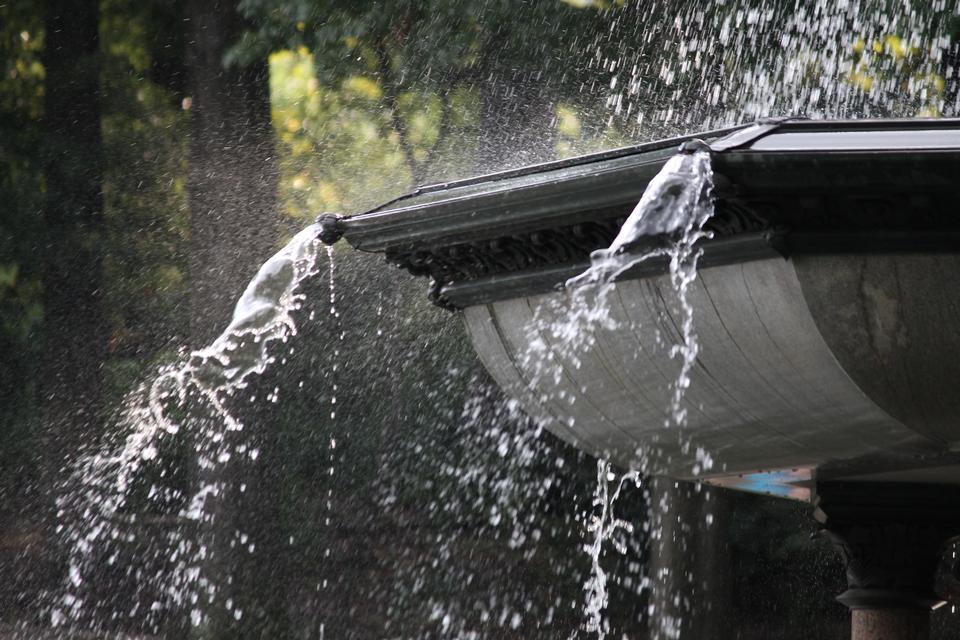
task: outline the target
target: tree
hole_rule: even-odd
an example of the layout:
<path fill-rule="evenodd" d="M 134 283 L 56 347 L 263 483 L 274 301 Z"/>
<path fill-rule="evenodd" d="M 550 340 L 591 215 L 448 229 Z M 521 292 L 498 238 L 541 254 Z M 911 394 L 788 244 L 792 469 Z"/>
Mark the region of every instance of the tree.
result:
<path fill-rule="evenodd" d="M 0 203 L 0 312 L 0 437 L 4 443 L 0 453 L 0 578 L 5 587 L 0 595 L 3 609 L 13 618 L 24 608 L 16 596 L 20 592 L 32 593 L 43 586 L 32 581 L 43 576 L 43 569 L 24 567 L 16 560 L 36 534 L 41 516 L 37 503 L 40 499 L 37 449 L 39 414 L 37 393 L 38 363 L 43 353 L 38 336 L 42 321 L 42 253 L 38 249 L 44 241 L 43 222 L 37 212 L 42 209 L 41 170 L 42 161 L 37 151 L 43 139 L 40 121 L 43 111 L 43 69 L 40 58 L 43 47 L 43 21 L 31 2 L 21 1 L 0 6 Z"/>

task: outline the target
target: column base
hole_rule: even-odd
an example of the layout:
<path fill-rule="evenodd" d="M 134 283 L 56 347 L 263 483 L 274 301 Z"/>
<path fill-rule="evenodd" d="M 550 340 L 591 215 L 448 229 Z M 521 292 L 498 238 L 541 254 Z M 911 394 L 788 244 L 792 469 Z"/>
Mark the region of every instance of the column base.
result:
<path fill-rule="evenodd" d="M 914 610 L 928 612 L 943 606 L 947 602 L 934 592 L 925 593 L 896 589 L 888 589 L 872 588 L 868 589 L 850 588 L 835 599 L 853 611 L 862 610 L 880 610 L 884 609 L 905 610 Z"/>
<path fill-rule="evenodd" d="M 918 610 L 874 609 L 857 609 L 852 612 L 852 640 L 928 640 L 930 631 L 930 616 L 929 611 Z"/>

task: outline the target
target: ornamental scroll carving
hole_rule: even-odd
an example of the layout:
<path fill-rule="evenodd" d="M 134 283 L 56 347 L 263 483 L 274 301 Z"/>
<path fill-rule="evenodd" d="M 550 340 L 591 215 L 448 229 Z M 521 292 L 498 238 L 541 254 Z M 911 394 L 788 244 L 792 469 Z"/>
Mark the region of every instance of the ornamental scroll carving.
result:
<path fill-rule="evenodd" d="M 430 276 L 433 280 L 431 299 L 443 306 L 439 291 L 444 285 L 511 273 L 532 271 L 584 262 L 593 251 L 608 247 L 619 231 L 627 216 L 620 215 L 472 241 L 413 248 L 398 246 L 388 248 L 385 253 L 387 261 L 417 276 Z M 718 205 L 715 215 L 705 225 L 717 238 L 749 232 L 769 229 L 770 225 L 764 218 L 745 206 L 726 201 Z"/>

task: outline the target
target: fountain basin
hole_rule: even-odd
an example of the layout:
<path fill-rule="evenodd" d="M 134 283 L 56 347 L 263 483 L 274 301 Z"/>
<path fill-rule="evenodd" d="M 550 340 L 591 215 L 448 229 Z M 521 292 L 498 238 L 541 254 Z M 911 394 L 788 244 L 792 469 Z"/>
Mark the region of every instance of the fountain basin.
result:
<path fill-rule="evenodd" d="M 389 262 L 432 279 L 430 298 L 462 315 L 479 356 L 498 383 L 559 436 L 596 455 L 608 456 L 620 464 L 678 478 L 701 477 L 721 485 L 806 499 L 813 481 L 874 481 L 960 484 L 960 396 L 953 388 L 960 375 L 960 218 L 956 212 L 960 186 L 960 119 L 838 121 L 768 121 L 425 188 L 371 212 L 337 221 L 336 228 L 356 249 L 383 253 Z M 714 237 L 703 241 L 699 275 L 689 293 L 700 350 L 683 403 L 689 418 L 683 430 L 663 428 L 679 363 L 670 356 L 670 346 L 680 340 L 680 318 L 664 262 L 648 261 L 620 276 L 610 307 L 618 329 L 598 332 L 595 348 L 572 357 L 552 344 L 542 355 L 559 367 L 559 376 L 538 376 L 526 352 L 536 329 L 532 316 L 547 300 L 560 303 L 540 313 L 563 313 L 564 294 L 557 286 L 586 269 L 591 251 L 608 246 L 647 185 L 679 145 L 696 137 L 710 144 L 715 180 L 715 214 L 707 224 Z"/>

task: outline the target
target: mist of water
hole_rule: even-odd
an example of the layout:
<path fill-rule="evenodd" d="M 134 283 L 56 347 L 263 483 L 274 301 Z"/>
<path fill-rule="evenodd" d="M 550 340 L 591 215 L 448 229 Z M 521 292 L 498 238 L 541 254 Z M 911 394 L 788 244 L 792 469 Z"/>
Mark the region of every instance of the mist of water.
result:
<path fill-rule="evenodd" d="M 945 90 L 943 78 L 953 72 L 947 61 L 951 45 L 951 16 L 960 15 L 960 4 L 954 0 L 813 0 L 809 2 L 718 2 L 700 0 L 681 3 L 629 3 L 613 17 L 609 34 L 589 48 L 599 84 L 606 83 L 609 119 L 642 140 L 731 125 L 769 116 L 786 115 L 825 118 L 901 117 L 957 115 L 960 96 Z M 661 56 L 656 49 L 663 42 L 671 42 L 670 54 Z"/>

